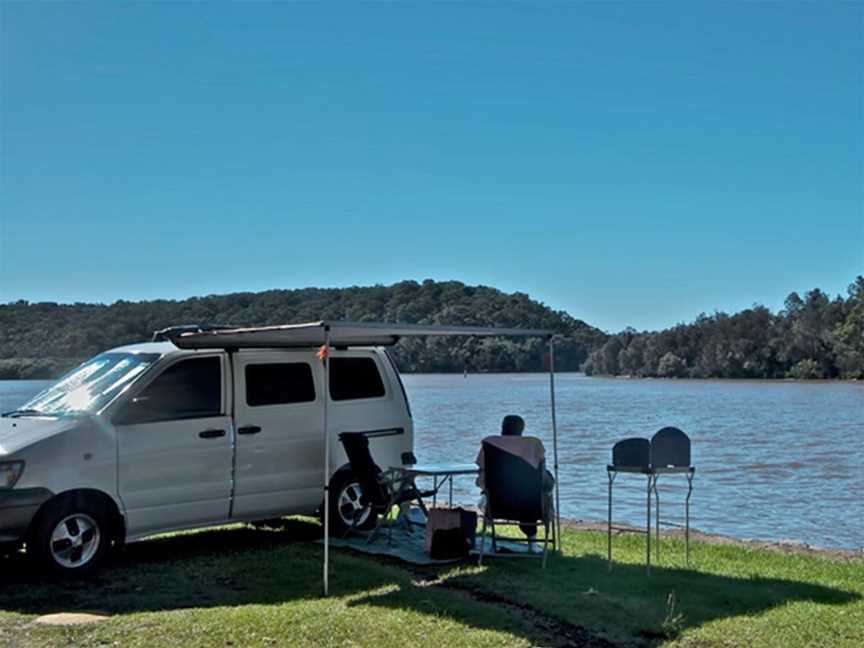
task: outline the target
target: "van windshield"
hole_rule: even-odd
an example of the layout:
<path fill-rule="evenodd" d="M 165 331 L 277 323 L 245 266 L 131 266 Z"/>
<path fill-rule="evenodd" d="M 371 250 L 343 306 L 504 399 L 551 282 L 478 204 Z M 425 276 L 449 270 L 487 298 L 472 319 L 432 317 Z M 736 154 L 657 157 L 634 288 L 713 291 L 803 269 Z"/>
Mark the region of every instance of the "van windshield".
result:
<path fill-rule="evenodd" d="M 139 353 L 109 352 L 98 355 L 72 370 L 46 389 L 41 392 L 15 412 L 25 416 L 50 415 L 54 416 L 79 412 L 97 412 L 113 398 L 142 375 L 162 356 L 156 353 Z"/>

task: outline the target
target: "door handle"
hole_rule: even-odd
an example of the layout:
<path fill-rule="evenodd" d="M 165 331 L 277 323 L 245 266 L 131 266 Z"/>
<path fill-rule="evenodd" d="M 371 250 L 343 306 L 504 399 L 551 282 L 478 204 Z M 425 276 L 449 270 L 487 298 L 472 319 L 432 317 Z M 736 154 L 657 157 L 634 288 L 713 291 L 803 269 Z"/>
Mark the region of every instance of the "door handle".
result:
<path fill-rule="evenodd" d="M 224 429 L 210 429 L 199 432 L 198 436 L 203 439 L 209 439 L 214 438 L 223 437 L 227 434 Z"/>
<path fill-rule="evenodd" d="M 262 428 L 259 426 L 252 425 L 248 426 L 241 427 L 236 430 L 239 435 L 251 435 L 256 434 L 262 431 Z"/>

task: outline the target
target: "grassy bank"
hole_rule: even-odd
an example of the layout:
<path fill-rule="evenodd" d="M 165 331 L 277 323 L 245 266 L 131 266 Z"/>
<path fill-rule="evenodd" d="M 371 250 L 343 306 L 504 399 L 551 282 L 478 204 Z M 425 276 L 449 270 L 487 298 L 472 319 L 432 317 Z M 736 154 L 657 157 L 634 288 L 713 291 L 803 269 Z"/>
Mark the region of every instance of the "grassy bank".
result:
<path fill-rule="evenodd" d="M 539 561 L 490 561 L 490 565 L 419 570 L 338 551 L 333 552 L 332 597 L 319 598 L 321 547 L 313 542 L 320 530 L 313 522 L 291 521 L 279 530 L 232 528 L 166 537 L 130 546 L 100 578 L 86 583 L 45 583 L 31 577 L 18 556 L 0 561 L 0 646 L 108 645 L 139 646 L 404 646 L 661 645 L 688 646 L 860 646 L 864 641 L 864 561 L 783 554 L 737 546 L 692 545 L 693 570 L 676 567 L 684 551 L 677 540 L 664 541 L 664 561 L 649 580 L 644 574 L 642 538 L 627 536 L 616 539 L 617 566 L 609 574 L 604 559 L 605 535 L 595 532 L 566 532 L 563 555 L 551 557 L 547 572 L 540 571 Z M 55 627 L 33 623 L 42 614 L 88 610 L 109 615 L 107 620 L 94 625 Z"/>

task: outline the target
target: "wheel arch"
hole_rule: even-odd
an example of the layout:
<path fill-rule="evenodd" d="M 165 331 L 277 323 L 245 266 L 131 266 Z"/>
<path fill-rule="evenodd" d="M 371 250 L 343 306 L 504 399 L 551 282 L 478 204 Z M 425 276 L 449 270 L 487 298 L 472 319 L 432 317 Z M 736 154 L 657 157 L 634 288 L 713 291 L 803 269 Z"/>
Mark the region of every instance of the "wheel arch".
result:
<path fill-rule="evenodd" d="M 97 502 L 108 510 L 111 523 L 110 533 L 114 541 L 119 544 L 125 543 L 126 531 L 125 518 L 113 497 L 101 490 L 89 488 L 79 488 L 69 490 L 56 494 L 41 505 L 29 526 L 26 536 L 29 540 L 37 527 L 41 519 L 50 508 L 60 502 L 70 501 L 76 503 L 84 501 Z"/>
<path fill-rule="evenodd" d="M 330 484 L 334 483 L 335 480 L 345 474 L 351 472 L 351 468 L 350 463 L 345 463 L 334 471 L 333 472 L 330 478 Z"/>
<path fill-rule="evenodd" d="M 345 463 L 331 473 L 328 485 L 328 492 L 331 497 L 333 496 L 332 486 L 335 483 L 346 474 L 351 472 L 350 463 Z M 324 504 L 323 494 L 316 513 L 320 516 L 323 516 Z"/>

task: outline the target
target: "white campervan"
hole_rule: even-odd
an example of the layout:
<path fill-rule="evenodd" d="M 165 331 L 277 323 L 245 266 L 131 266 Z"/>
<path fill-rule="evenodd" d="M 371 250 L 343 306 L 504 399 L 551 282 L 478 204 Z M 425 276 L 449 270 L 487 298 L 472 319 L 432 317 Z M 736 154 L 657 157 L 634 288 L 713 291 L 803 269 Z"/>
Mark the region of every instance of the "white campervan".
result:
<path fill-rule="evenodd" d="M 358 517 L 359 495 L 337 436 L 346 430 L 368 433 L 376 462 L 384 468 L 411 462 L 413 443 L 412 417 L 396 366 L 382 347 L 335 347 L 328 353 L 329 393 L 324 388 L 324 370 L 316 348 L 182 349 L 170 340 L 115 348 L 83 363 L 21 407 L 0 417 L 0 546 L 21 546 L 55 572 L 73 574 L 92 571 L 113 545 L 165 531 L 320 512 L 324 479 L 324 410 L 330 439 L 330 521 L 337 532 Z"/>

